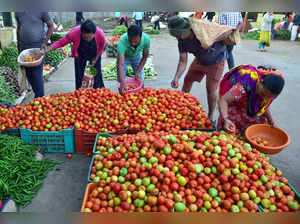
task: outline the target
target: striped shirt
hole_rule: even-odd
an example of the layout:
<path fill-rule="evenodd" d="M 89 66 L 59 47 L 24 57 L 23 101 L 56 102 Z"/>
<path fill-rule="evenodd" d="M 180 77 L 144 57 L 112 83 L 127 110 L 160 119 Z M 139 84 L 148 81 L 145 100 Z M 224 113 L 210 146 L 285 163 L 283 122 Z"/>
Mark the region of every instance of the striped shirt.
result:
<path fill-rule="evenodd" d="M 221 12 L 219 15 L 219 24 L 225 25 L 233 27 L 237 27 L 240 22 L 241 24 L 243 20 L 242 16 L 240 12 Z"/>

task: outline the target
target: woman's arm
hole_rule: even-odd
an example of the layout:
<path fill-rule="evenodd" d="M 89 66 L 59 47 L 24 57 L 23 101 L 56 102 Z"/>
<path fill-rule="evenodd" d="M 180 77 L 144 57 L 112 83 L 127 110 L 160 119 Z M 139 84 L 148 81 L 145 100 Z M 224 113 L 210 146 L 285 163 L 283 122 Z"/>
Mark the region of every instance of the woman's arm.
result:
<path fill-rule="evenodd" d="M 269 109 L 265 111 L 265 116 L 266 116 L 268 120 L 270 125 L 274 126 L 275 124 L 274 120 L 271 113 L 270 109 Z"/>
<path fill-rule="evenodd" d="M 179 60 L 176 73 L 172 82 L 171 85 L 174 88 L 178 88 L 178 82 L 180 78 L 184 72 L 187 66 L 188 54 L 186 53 L 180 53 Z"/>

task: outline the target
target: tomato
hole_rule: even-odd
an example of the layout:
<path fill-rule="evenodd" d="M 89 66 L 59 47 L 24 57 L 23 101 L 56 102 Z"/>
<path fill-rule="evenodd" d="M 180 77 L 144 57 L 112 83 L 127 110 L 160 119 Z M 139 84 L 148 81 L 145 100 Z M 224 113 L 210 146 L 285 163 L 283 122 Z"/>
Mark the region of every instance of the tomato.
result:
<path fill-rule="evenodd" d="M 70 160 L 72 158 L 72 154 L 68 153 L 70 154 L 67 154 L 67 156 Z"/>

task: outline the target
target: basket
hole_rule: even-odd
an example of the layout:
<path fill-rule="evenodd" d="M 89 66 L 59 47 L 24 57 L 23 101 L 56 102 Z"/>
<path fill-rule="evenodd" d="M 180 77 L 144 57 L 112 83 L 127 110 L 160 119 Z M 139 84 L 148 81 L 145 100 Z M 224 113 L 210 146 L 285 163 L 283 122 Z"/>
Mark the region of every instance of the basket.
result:
<path fill-rule="evenodd" d="M 290 144 L 290 138 L 287 133 L 283 130 L 277 127 L 273 127 L 269 125 L 265 124 L 257 124 L 251 126 L 246 129 L 245 134 L 245 135 L 247 139 L 251 144 L 253 146 L 258 150 L 263 153 L 268 154 L 274 154 L 278 153 Z M 269 142 L 271 142 L 276 146 L 266 146 L 258 145 L 255 141 L 251 140 L 255 137 L 259 137 Z"/>
<path fill-rule="evenodd" d="M 96 154 L 101 154 L 101 152 L 98 152 L 96 151 L 97 147 L 97 141 L 99 137 L 104 137 L 109 138 L 115 136 L 116 134 L 115 135 L 104 133 L 98 133 L 95 139 L 95 140 L 93 148 L 93 152 L 94 156 Z"/>
<path fill-rule="evenodd" d="M 90 133 L 84 130 L 75 129 L 75 139 L 76 153 L 83 154 L 87 153 L 91 153 L 93 152 L 93 148 L 95 144 L 95 140 L 97 135 L 97 133 Z M 120 130 L 115 133 L 101 133 L 101 135 L 110 135 L 111 138 L 111 135 L 121 135 L 126 133 L 128 131 L 126 130 Z"/>
<path fill-rule="evenodd" d="M 137 92 L 142 88 L 143 84 L 143 81 L 140 79 L 138 80 L 134 78 L 128 78 L 124 80 L 126 81 L 125 82 L 126 86 L 132 84 L 130 85 L 135 85 L 136 87 L 135 89 L 129 90 L 126 92 L 131 93 Z M 120 83 L 119 85 L 119 90 L 120 88 Z"/>
<path fill-rule="evenodd" d="M 89 183 L 86 188 L 85 192 L 84 197 L 81 208 L 81 212 L 83 212 L 84 208 L 85 205 L 88 200 L 88 197 L 91 192 L 97 187 L 97 185 L 93 183 Z"/>
<path fill-rule="evenodd" d="M 30 48 L 32 49 L 27 49 L 22 51 L 18 57 L 18 64 L 19 62 L 20 66 L 29 67 L 35 67 L 40 66 L 43 60 L 44 56 L 41 56 L 38 60 L 31 62 L 25 62 L 26 57 L 30 56 L 35 57 L 40 56 L 40 49 L 38 48 Z"/>
<path fill-rule="evenodd" d="M 48 153 L 75 153 L 74 132 L 74 127 L 71 129 L 66 129 L 59 131 L 51 131 L 47 132 L 43 131 L 33 131 L 28 129 L 20 128 L 21 137 L 24 142 L 35 145 L 39 146 L 41 149 Z"/>

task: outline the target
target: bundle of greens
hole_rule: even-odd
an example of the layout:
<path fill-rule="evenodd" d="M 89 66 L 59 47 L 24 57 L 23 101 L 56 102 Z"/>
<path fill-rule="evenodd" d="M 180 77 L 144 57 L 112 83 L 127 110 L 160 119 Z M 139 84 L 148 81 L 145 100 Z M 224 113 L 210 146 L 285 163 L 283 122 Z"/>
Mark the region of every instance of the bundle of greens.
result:
<path fill-rule="evenodd" d="M 0 103 L 16 104 L 15 103 L 15 102 L 17 98 L 16 94 L 14 90 L 6 81 L 4 77 L 5 76 L 0 75 Z"/>

